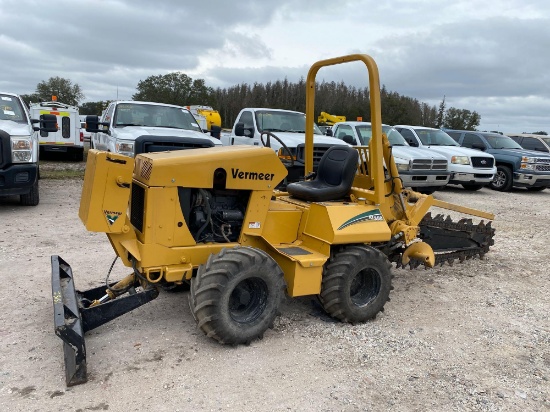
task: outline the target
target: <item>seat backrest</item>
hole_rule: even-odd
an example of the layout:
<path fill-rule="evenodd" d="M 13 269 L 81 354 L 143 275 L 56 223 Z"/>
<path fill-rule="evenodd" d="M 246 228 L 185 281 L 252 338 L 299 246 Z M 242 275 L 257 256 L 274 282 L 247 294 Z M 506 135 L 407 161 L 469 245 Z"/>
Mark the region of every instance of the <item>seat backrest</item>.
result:
<path fill-rule="evenodd" d="M 318 179 L 327 184 L 335 186 L 339 185 L 343 182 L 349 182 L 350 188 L 356 172 L 358 161 L 358 153 L 356 149 L 346 146 L 331 146 L 321 159 L 318 166 L 316 179 Z"/>
<path fill-rule="evenodd" d="M 316 176 L 313 180 L 294 183 L 287 185 L 287 190 L 290 195 L 303 200 L 320 202 L 324 201 L 341 199 L 348 195 L 354 180 L 358 164 L 358 151 L 352 147 L 346 146 L 332 146 L 324 154 L 319 163 Z"/>

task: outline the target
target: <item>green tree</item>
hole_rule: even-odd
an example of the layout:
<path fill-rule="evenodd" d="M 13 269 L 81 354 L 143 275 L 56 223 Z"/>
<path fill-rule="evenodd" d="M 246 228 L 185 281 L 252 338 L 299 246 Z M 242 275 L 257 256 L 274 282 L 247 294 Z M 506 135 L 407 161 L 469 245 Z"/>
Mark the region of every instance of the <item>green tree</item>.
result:
<path fill-rule="evenodd" d="M 86 102 L 80 105 L 79 109 L 79 113 L 82 115 L 101 115 L 104 109 L 105 110 L 106 109 L 110 102 L 111 101 L 99 101 L 95 102 Z"/>
<path fill-rule="evenodd" d="M 548 135 L 548 133 L 544 131 L 536 131 L 538 132 L 534 132 L 531 134 L 540 135 Z"/>
<path fill-rule="evenodd" d="M 35 93 L 31 94 L 22 94 L 21 97 L 23 100 L 27 105 L 28 106 L 30 106 L 31 103 L 36 103 L 40 101 L 41 100 L 39 95 Z"/>
<path fill-rule="evenodd" d="M 446 108 L 445 99 L 445 94 L 439 106 L 438 112 L 437 114 L 436 125 L 434 125 L 438 128 L 440 128 L 443 126 L 445 114 L 445 106 Z"/>
<path fill-rule="evenodd" d="M 212 105 L 214 92 L 212 88 L 206 86 L 204 80 L 200 79 L 193 80 L 192 78 L 181 72 L 175 72 L 164 75 L 150 76 L 145 79 L 138 82 L 137 89 L 137 93 L 132 96 L 134 100 L 155 102 L 179 105 Z"/>
<path fill-rule="evenodd" d="M 37 101 L 51 101 L 53 96 L 57 96 L 57 101 L 74 106 L 78 106 L 79 102 L 84 99 L 84 95 L 79 84 L 73 84 L 71 80 L 59 77 L 51 77 L 49 80 L 38 83 L 35 93 L 32 97 L 37 99 Z"/>
<path fill-rule="evenodd" d="M 445 112 L 445 115 L 443 125 L 444 127 L 449 129 L 470 130 L 476 130 L 476 128 L 480 123 L 480 116 L 477 112 L 464 109 L 459 109 L 452 107 Z"/>

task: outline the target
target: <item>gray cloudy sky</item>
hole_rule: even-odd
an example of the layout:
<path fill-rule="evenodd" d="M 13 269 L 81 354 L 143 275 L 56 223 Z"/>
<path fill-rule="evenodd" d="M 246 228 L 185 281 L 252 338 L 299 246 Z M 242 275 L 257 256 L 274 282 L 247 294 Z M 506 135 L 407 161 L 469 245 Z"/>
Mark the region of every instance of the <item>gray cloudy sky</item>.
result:
<path fill-rule="evenodd" d="M 153 75 L 181 71 L 192 77 L 205 79 L 208 86 L 226 87 L 241 83 L 267 82 L 287 78 L 290 82 L 305 77 L 311 64 L 319 60 L 355 53 L 367 53 L 379 64 L 380 82 L 390 90 L 436 106 L 446 96 L 447 106 L 477 111 L 481 116 L 480 130 L 500 130 L 506 132 L 550 131 L 550 2 L 546 0 L 457 0 L 447 3 L 437 0 L 213 0 L 209 1 L 161 0 L 58 0 L 51 2 L 32 0 L 0 0 L 0 90 L 21 93 L 33 93 L 39 82 L 54 76 L 64 77 L 81 86 L 87 101 L 131 98 L 139 81 Z M 320 69 L 317 79 L 345 83 L 359 87 L 367 87 L 367 73 L 362 62 Z"/>

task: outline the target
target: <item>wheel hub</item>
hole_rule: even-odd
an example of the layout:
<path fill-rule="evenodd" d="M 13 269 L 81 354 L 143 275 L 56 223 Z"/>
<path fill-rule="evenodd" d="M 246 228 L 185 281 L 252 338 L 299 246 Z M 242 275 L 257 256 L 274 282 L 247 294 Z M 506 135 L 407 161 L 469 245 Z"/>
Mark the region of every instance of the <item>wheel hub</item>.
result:
<path fill-rule="evenodd" d="M 373 269 L 365 269 L 367 270 L 360 271 L 354 278 L 350 286 L 350 297 L 353 304 L 360 306 L 364 306 L 368 304 L 377 297 L 380 292 L 381 282 L 380 275 Z"/>
<path fill-rule="evenodd" d="M 257 319 L 263 312 L 267 304 L 268 290 L 266 283 L 261 278 L 249 278 L 242 281 L 235 287 L 230 296 L 229 303 L 229 314 L 234 321 L 241 323 L 248 323 Z"/>

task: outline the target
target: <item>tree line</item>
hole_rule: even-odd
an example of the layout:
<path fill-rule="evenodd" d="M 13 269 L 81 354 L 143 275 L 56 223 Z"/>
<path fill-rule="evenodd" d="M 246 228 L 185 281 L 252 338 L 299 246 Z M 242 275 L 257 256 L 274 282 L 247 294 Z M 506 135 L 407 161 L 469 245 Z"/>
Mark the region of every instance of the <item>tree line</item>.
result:
<path fill-rule="evenodd" d="M 248 84 L 244 83 L 226 88 L 214 88 L 207 86 L 203 79 L 193 79 L 180 71 L 163 75 L 150 76 L 138 82 L 137 91 L 132 97 L 133 100 L 148 101 L 181 105 L 201 105 L 210 106 L 219 111 L 222 119 L 222 127 L 231 128 L 240 110 L 245 107 L 279 108 L 305 112 L 306 84 L 303 78 L 296 82 L 291 82 L 286 79 L 272 82 Z M 380 91 L 382 122 L 388 124 L 405 124 L 441 128 L 475 130 L 480 123 L 481 117 L 477 112 L 453 107 L 447 108 L 444 96 L 438 107 L 424 103 L 417 99 L 401 95 L 382 86 Z M 361 118 L 365 121 L 370 121 L 370 93 L 368 88 L 359 88 L 347 85 L 343 82 L 323 82 L 316 84 L 315 100 L 316 116 L 322 111 L 341 116 L 346 116 L 349 121 Z M 21 96 L 27 102 L 50 101 L 53 94 L 61 102 L 78 106 L 81 114 L 101 114 L 110 101 L 86 102 L 78 105 L 85 98 L 79 85 L 61 77 L 54 77 L 39 83 L 34 94 Z"/>

